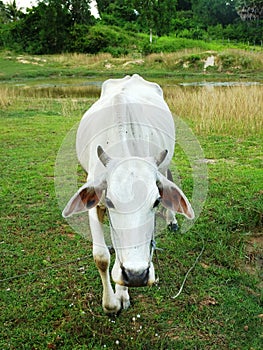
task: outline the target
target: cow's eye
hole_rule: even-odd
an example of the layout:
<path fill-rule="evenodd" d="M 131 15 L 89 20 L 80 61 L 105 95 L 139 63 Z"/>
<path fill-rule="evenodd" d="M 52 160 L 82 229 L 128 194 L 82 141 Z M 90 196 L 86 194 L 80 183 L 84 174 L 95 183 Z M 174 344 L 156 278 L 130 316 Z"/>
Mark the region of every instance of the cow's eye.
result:
<path fill-rule="evenodd" d="M 111 200 L 107 197 L 105 199 L 105 203 L 107 207 L 113 209 L 114 207 L 114 205 Z"/>
<path fill-rule="evenodd" d="M 161 201 L 161 197 L 157 198 L 153 205 L 153 208 L 159 207 L 157 206 L 159 205 Z"/>

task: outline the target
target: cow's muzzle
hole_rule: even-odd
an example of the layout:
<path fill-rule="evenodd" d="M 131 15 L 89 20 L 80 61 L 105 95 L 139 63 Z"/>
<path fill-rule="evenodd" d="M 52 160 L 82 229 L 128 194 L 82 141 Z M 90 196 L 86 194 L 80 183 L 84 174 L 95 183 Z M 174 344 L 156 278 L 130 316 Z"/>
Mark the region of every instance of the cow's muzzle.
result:
<path fill-rule="evenodd" d="M 146 286 L 148 285 L 149 277 L 149 267 L 146 269 L 142 271 L 134 271 L 127 269 L 126 270 L 124 266 L 121 266 L 122 274 L 123 284 L 128 287 L 139 287 Z"/>

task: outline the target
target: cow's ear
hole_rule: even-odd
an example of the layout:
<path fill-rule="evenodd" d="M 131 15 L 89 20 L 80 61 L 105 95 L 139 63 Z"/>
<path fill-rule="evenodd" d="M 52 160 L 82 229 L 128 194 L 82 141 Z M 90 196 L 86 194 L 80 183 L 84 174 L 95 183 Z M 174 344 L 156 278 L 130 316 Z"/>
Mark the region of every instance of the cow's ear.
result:
<path fill-rule="evenodd" d="M 187 198 L 181 189 L 176 185 L 172 182 L 168 180 L 165 176 L 159 174 L 159 179 L 157 180 L 157 184 L 161 198 L 162 198 L 161 202 L 164 207 L 178 213 L 182 214 L 188 218 L 189 219 L 194 219 L 194 212 Z"/>
<path fill-rule="evenodd" d="M 73 196 L 69 201 L 62 213 L 62 216 L 65 218 L 77 213 L 80 213 L 88 210 L 92 208 L 98 204 L 102 195 L 102 193 L 105 188 L 105 184 L 101 183 L 100 185 L 94 186 L 94 184 L 91 184 L 87 183 L 81 187 Z"/>

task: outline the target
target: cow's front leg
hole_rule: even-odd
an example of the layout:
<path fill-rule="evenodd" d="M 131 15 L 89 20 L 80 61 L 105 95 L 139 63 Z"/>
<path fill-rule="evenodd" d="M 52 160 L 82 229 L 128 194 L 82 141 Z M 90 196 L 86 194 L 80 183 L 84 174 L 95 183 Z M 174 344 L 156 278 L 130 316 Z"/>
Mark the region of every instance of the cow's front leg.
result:
<path fill-rule="evenodd" d="M 122 286 L 118 284 L 115 285 L 116 296 L 121 303 L 123 309 L 127 309 L 130 305 L 130 299 L 128 291 L 128 287 Z"/>
<path fill-rule="evenodd" d="M 168 209 L 166 209 L 166 220 L 167 226 L 169 230 L 174 232 L 178 230 L 179 226 L 178 227 L 178 223 L 175 216 L 175 213 Z"/>
<path fill-rule="evenodd" d="M 89 217 L 91 232 L 93 240 L 93 257 L 101 277 L 103 288 L 103 295 L 102 302 L 103 308 L 106 313 L 117 313 L 121 309 L 122 305 L 121 300 L 115 295 L 111 285 L 110 278 L 109 270 L 110 262 L 110 254 L 108 249 L 105 243 L 104 236 L 101 224 L 98 219 L 96 208 L 94 208 L 89 211 Z"/>
<path fill-rule="evenodd" d="M 179 226 L 175 216 L 175 213 L 168 209 L 166 211 L 166 220 L 167 226 L 170 231 L 174 231 L 174 232 L 178 230 Z M 167 169 L 166 177 L 172 182 L 174 182 L 173 179 L 172 173 L 171 173 L 170 169 Z"/>
<path fill-rule="evenodd" d="M 122 308 L 121 302 L 117 296 L 115 295 L 111 285 L 110 278 L 109 270 L 110 260 L 110 255 L 107 247 L 99 247 L 95 245 L 93 247 L 93 252 L 94 260 L 99 271 L 102 282 L 103 288 L 103 295 L 102 302 L 103 308 L 106 313 L 116 313 Z"/>

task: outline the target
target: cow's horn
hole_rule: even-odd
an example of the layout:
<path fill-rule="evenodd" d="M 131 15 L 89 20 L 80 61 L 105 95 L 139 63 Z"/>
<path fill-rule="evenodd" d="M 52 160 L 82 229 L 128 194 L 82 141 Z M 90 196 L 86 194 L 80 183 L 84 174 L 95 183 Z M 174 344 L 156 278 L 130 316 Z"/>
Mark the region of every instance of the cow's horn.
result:
<path fill-rule="evenodd" d="M 105 152 L 101 146 L 99 145 L 97 148 L 97 153 L 100 160 L 104 166 L 108 166 L 107 165 L 111 160 L 111 159 Z"/>
<path fill-rule="evenodd" d="M 168 150 L 165 150 L 161 152 L 158 156 L 158 157 L 155 158 L 155 160 L 157 167 L 159 167 L 166 157 L 168 153 Z"/>

